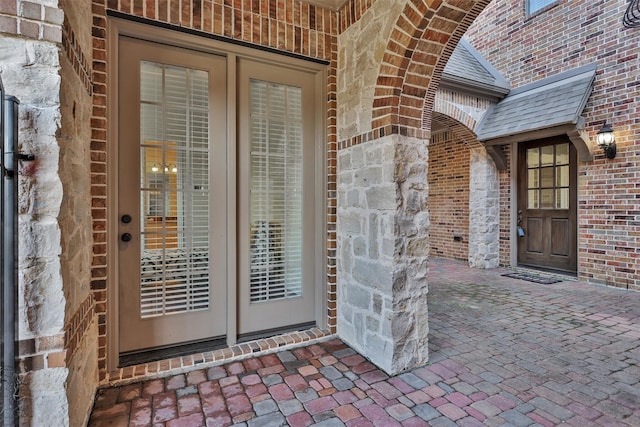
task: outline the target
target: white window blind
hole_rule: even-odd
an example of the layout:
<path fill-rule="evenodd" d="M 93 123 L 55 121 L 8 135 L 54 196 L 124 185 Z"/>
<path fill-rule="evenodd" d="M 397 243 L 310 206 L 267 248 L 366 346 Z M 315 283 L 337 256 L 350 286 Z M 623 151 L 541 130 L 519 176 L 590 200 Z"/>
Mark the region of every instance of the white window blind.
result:
<path fill-rule="evenodd" d="M 256 80 L 250 80 L 250 180 L 250 219 L 251 223 L 250 262 L 250 301 L 254 303 L 302 296 L 302 222 L 303 148 L 302 139 L 302 92 L 300 88 Z"/>
<path fill-rule="evenodd" d="M 140 313 L 143 318 L 208 309 L 210 304 L 209 275 L 209 189 L 208 72 L 144 61 L 141 64 L 141 173 L 140 194 L 142 239 L 141 256 L 141 300 Z"/>

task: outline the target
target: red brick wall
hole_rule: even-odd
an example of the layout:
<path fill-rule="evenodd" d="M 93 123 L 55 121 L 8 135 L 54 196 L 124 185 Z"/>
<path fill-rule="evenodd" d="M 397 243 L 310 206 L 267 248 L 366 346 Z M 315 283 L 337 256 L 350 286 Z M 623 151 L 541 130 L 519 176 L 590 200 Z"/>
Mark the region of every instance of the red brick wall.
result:
<path fill-rule="evenodd" d="M 510 167 L 506 170 L 498 172 L 499 186 L 499 201 L 500 217 L 499 240 L 499 263 L 503 266 L 511 266 L 511 241 L 512 235 L 510 218 L 511 212 L 511 203 L 512 197 L 511 192 L 511 174 Z M 510 165 L 511 154 L 509 148 L 504 146 L 504 152 L 506 159 L 506 164 Z M 513 199 L 515 202 L 515 197 Z"/>
<path fill-rule="evenodd" d="M 613 286 L 640 289 L 640 220 L 640 144 L 636 141 L 640 135 L 640 122 L 638 68 L 640 64 L 640 30 L 623 28 L 622 18 L 628 4 L 628 0 L 603 0 L 599 1 L 559 0 L 557 5 L 541 13 L 528 17 L 524 13 L 523 0 L 493 1 L 477 19 L 466 34 L 471 42 L 515 87 L 586 64 L 596 63 L 598 68 L 594 89 L 583 115 L 586 120 L 586 127 L 592 140 L 605 121 L 611 123 L 614 128 L 618 145 L 618 154 L 615 160 L 606 159 L 598 147 L 594 148 L 595 157 L 593 162 L 581 163 L 579 167 L 579 240 L 579 278 Z"/>
<path fill-rule="evenodd" d="M 430 226 L 430 255 L 433 256 L 467 261 L 468 257 L 469 227 L 469 185 L 470 163 L 470 147 L 460 135 L 450 130 L 443 133 L 434 134 L 429 147 L 429 155 L 428 174 Z M 454 241 L 454 236 L 462 237 L 462 241 Z"/>

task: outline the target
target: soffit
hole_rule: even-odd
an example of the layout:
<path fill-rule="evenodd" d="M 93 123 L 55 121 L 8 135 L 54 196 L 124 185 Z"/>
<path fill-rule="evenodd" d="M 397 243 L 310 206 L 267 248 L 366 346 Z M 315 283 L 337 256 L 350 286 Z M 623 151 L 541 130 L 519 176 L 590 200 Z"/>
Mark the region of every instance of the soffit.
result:
<path fill-rule="evenodd" d="M 476 132 L 479 141 L 488 142 L 513 136 L 522 135 L 524 141 L 527 134 L 544 129 L 559 128 L 569 125 L 580 127 L 581 123 L 581 115 L 591 93 L 596 70 L 595 64 L 591 64 L 512 90 L 508 96 L 488 110 L 479 123 Z"/>
<path fill-rule="evenodd" d="M 347 1 L 348 0 L 303 0 L 304 2 L 324 8 L 335 10 L 337 10 L 343 6 Z"/>

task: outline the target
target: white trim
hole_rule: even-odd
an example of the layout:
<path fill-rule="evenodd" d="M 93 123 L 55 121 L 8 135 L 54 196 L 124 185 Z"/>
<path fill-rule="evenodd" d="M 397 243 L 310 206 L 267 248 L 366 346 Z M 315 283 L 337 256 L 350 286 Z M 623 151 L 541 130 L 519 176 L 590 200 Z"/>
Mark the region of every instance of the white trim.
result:
<path fill-rule="evenodd" d="M 231 283 L 237 283 L 237 255 L 238 251 L 237 238 L 238 233 L 237 226 L 237 150 L 230 146 L 229 141 L 237 141 L 237 56 L 230 52 L 227 57 L 227 100 L 228 104 L 227 115 L 227 130 L 228 134 L 227 151 L 227 246 L 228 253 L 227 278 L 227 331 L 226 340 L 229 347 L 235 345 L 237 341 L 237 299 L 238 295 L 237 286 L 230 286 Z"/>

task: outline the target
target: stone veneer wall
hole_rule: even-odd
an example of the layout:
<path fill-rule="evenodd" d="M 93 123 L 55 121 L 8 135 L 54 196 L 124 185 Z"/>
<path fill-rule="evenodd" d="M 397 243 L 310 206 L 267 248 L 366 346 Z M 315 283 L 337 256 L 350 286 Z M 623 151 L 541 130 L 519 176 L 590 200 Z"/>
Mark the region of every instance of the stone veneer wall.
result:
<path fill-rule="evenodd" d="M 338 158 L 338 282 L 340 286 L 338 294 L 338 335 L 346 342 L 388 373 L 394 374 L 425 363 L 428 359 L 427 335 L 428 331 L 427 306 L 427 257 L 429 249 L 427 199 L 427 144 L 423 140 L 395 135 L 341 149 Z"/>
<path fill-rule="evenodd" d="M 337 116 L 338 124 L 338 140 L 344 140 L 368 132 L 371 128 L 375 86 L 379 71 L 379 66 L 385 53 L 390 35 L 396 20 L 402 11 L 406 0 L 377 0 L 371 4 L 366 12 L 361 15 L 347 27 L 345 26 L 338 40 L 338 84 L 337 88 L 338 106 Z M 395 83 L 390 80 L 389 84 Z"/>
<path fill-rule="evenodd" d="M 470 166 L 469 215 L 469 251 L 468 255 L 469 265 L 476 268 L 494 268 L 499 266 L 499 253 L 500 205 L 499 176 L 495 164 L 484 147 L 475 147 L 470 150 Z"/>
<path fill-rule="evenodd" d="M 19 324 L 20 394 L 19 407 L 20 425 L 69 425 L 65 385 L 67 374 L 64 329 L 66 304 L 61 271 L 61 231 L 59 225 L 63 188 L 58 172 L 60 167 L 58 134 L 61 125 L 60 76 L 60 47 L 63 17 L 56 0 L 25 1 L 10 0 L 0 2 L 0 70 L 7 94 L 15 96 L 19 99 L 19 150 L 36 155 L 36 161 L 19 163 L 19 220 L 19 309 L 18 318 Z"/>
<path fill-rule="evenodd" d="M 468 30 L 466 35 L 474 46 L 516 87 L 587 64 L 596 63 L 598 69 L 593 90 L 584 113 L 586 130 L 593 141 L 597 132 L 606 121 L 614 127 L 618 149 L 617 156 L 613 161 L 604 157 L 602 150 L 595 146 L 593 162 L 579 163 L 578 178 L 578 275 L 580 279 L 612 286 L 640 290 L 640 264 L 637 257 L 640 252 L 638 209 L 640 189 L 636 182 L 640 176 L 640 129 L 637 124 L 640 119 L 640 85 L 638 81 L 637 70 L 640 65 L 640 32 L 636 29 L 625 29 L 622 24 L 622 18 L 629 3 L 627 0 L 606 0 L 594 2 L 578 0 L 562 0 L 532 16 L 526 16 L 521 0 L 493 1 Z M 506 230 L 509 225 L 502 222 L 500 230 Z M 501 231 L 501 243 L 506 235 Z"/>

